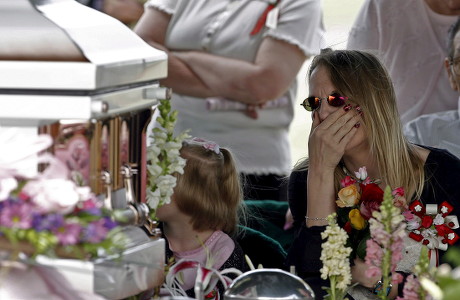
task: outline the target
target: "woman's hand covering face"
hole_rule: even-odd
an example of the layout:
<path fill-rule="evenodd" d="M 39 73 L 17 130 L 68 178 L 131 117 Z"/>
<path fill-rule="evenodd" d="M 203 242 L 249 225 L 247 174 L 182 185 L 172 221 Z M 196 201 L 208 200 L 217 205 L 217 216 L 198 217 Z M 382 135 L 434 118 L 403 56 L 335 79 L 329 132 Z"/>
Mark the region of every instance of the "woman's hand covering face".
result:
<path fill-rule="evenodd" d="M 359 122 L 360 118 L 359 114 L 353 108 L 345 112 L 345 107 L 340 108 L 331 113 L 323 120 L 321 120 L 319 109 L 313 112 L 314 116 L 308 143 L 309 155 L 310 164 L 314 164 L 322 168 L 335 169 L 342 158 L 345 152 L 346 147 L 355 135 L 358 129 L 355 125 Z"/>

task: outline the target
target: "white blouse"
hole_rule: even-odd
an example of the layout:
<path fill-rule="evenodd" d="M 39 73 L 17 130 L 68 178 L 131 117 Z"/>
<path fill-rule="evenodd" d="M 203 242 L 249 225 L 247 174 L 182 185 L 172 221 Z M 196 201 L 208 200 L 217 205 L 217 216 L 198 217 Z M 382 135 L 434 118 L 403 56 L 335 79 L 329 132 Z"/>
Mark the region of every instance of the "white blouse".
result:
<path fill-rule="evenodd" d="M 444 60 L 447 55 L 446 45 L 448 29 L 456 20 L 458 16 L 448 16 L 435 13 L 427 5 L 424 0 L 366 0 L 363 5 L 350 32 L 347 49 L 376 50 L 382 59 L 389 72 L 395 87 L 399 111 L 403 124 L 423 114 L 455 109 L 457 105 L 456 101 L 457 95 L 450 87 L 446 71 L 444 67 Z"/>
<path fill-rule="evenodd" d="M 460 97 L 458 101 L 459 106 L 458 109 L 436 113 L 423 115 L 415 119 L 404 126 L 404 133 L 409 141 L 418 144 L 430 146 L 447 150 L 456 156 L 460 158 Z"/>
<path fill-rule="evenodd" d="M 321 5 L 320 0 L 280 0 L 278 5 L 279 13 L 276 28 L 264 27 L 259 34 L 249 35 L 259 18 L 272 0 L 151 0 L 146 4 L 172 15 L 167 32 L 165 43 L 169 50 L 198 50 L 226 57 L 253 62 L 263 38 L 268 36 L 295 45 L 307 56 L 317 54 L 324 39 Z M 172 97 L 172 108 L 179 112 L 176 128 L 177 132 L 192 128 L 191 135 L 214 141 L 232 150 L 238 162 L 239 171 L 254 174 L 287 174 L 291 168 L 290 146 L 288 136 L 288 130 L 294 114 L 293 107 L 298 84 L 294 81 L 284 96 L 288 99 L 285 105 L 275 105 L 271 108 L 261 109 L 257 120 L 248 118 L 241 111 L 231 110 L 208 110 L 205 99 L 176 94 Z M 279 57 L 279 63 L 283 64 L 283 58 Z"/>

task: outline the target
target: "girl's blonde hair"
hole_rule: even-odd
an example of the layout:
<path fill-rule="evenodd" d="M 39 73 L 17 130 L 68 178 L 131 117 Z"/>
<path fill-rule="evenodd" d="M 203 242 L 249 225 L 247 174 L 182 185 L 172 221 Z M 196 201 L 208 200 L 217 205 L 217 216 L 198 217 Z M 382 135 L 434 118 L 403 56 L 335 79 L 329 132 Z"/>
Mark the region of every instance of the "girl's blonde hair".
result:
<path fill-rule="evenodd" d="M 214 230 L 221 230 L 230 235 L 235 235 L 238 222 L 238 212 L 242 205 L 242 193 L 238 174 L 233 157 L 230 151 L 224 148 L 220 148 L 218 152 L 205 148 L 202 144 L 189 143 L 185 141 L 180 151 L 181 156 L 186 160 L 186 165 L 183 174 L 176 174 L 177 180 L 177 184 L 174 190 L 174 198 L 179 210 L 191 217 L 193 229 L 199 231 L 211 229 Z"/>
<path fill-rule="evenodd" d="M 309 70 L 309 79 L 314 70 L 319 66 L 324 67 L 330 75 L 331 81 L 339 93 L 346 96 L 354 103 L 360 106 L 364 112 L 362 126 L 369 140 L 370 150 L 370 155 L 374 157 L 378 165 L 381 179 L 392 188 L 403 187 L 408 200 L 420 197 L 424 183 L 424 162 L 417 154 L 413 145 L 409 143 L 403 134 L 399 115 L 396 103 L 396 98 L 391 80 L 385 68 L 376 56 L 367 52 L 355 50 L 338 50 L 324 49 L 313 60 Z M 335 173 L 335 185 L 338 192 L 340 186 L 340 180 L 346 176 L 341 166 L 337 166 Z M 294 169 L 303 169 L 308 167 L 308 158 L 298 164 Z"/>

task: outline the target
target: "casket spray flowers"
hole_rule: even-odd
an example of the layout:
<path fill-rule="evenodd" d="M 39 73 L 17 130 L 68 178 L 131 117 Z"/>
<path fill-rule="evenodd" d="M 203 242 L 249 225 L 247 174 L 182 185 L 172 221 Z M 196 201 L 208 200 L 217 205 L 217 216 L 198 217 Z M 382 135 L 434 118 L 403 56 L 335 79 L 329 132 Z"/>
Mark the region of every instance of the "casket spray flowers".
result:
<path fill-rule="evenodd" d="M 148 185 L 146 193 L 147 203 L 150 208 L 150 218 L 156 219 L 155 214 L 158 207 L 169 203 L 176 183 L 175 173 L 183 174 L 183 170 L 186 162 L 180 155 L 179 151 L 182 146 L 182 142 L 186 139 L 190 137 L 187 131 L 183 132 L 177 136 L 174 136 L 174 129 L 177 119 L 177 111 L 171 111 L 171 105 L 169 100 L 160 100 L 160 105 L 157 107 L 159 114 L 156 120 L 156 125 L 152 131 L 151 137 L 153 141 L 147 148 L 147 159 Z"/>
<path fill-rule="evenodd" d="M 52 139 L 47 135 L 41 135 L 36 138 L 9 137 L 9 143 L 3 144 L 1 152 L 13 151 L 10 156 L 3 156 L 3 160 L 0 164 L 0 184 L 2 192 L 0 196 L 0 234 L 1 248 L 14 252 L 19 251 L 31 255 L 44 254 L 50 256 L 55 256 L 81 258 L 90 258 L 102 253 L 109 254 L 117 252 L 122 248 L 122 236 L 115 234 L 118 232 L 117 225 L 111 218 L 111 211 L 105 209 L 102 202 L 97 199 L 88 186 L 79 186 L 70 179 L 70 173 L 66 166 L 49 153 L 37 154 L 52 145 Z M 47 168 L 42 172 L 30 174 L 30 158 L 35 163 L 47 163 Z M 4 138 L 11 133 L 0 130 L 0 136 Z"/>

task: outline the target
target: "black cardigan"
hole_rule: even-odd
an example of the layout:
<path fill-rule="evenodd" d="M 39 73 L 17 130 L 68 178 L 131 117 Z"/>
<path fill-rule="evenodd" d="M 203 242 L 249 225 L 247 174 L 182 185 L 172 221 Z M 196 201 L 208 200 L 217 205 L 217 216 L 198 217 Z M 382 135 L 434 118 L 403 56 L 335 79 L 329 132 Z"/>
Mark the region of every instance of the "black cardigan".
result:
<path fill-rule="evenodd" d="M 287 266 L 295 265 L 298 275 L 307 281 L 311 281 L 312 279 L 319 280 L 319 271 L 322 266 L 320 259 L 322 242 L 321 233 L 325 228 L 325 226 L 315 226 L 307 228 L 305 223 L 305 219 L 307 204 L 307 175 L 308 171 L 293 171 L 290 176 L 289 182 L 288 193 L 289 204 L 294 220 L 294 225 L 297 232 L 287 257 L 286 262 Z M 452 215 L 457 215 L 460 219 L 460 159 L 459 159 L 445 150 L 428 147 L 424 147 L 431 150 L 425 164 L 425 183 L 420 201 L 425 204 L 439 204 L 445 201 L 449 202 L 454 208 Z M 442 260 L 442 255 L 446 252 L 440 251 L 441 262 Z M 455 231 L 460 235 L 460 228 Z"/>

